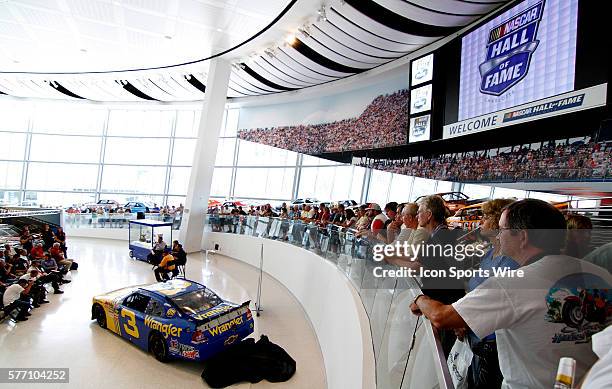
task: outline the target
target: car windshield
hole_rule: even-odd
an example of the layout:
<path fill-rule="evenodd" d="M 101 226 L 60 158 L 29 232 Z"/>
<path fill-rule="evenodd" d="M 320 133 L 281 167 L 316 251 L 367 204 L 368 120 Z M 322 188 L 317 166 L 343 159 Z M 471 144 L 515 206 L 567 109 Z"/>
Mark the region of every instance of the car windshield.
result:
<path fill-rule="evenodd" d="M 201 289 L 195 291 L 183 294 L 172 298 L 172 301 L 187 314 L 191 314 L 207 310 L 216 306 L 224 302 L 222 299 L 209 289 Z"/>

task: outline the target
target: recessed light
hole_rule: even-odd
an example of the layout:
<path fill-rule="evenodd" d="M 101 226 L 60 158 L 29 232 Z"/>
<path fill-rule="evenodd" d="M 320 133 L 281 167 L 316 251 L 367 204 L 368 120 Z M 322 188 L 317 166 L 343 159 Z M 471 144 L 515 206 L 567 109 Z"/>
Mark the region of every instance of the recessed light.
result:
<path fill-rule="evenodd" d="M 18 60 L 13 60 L 13 63 L 18 64 L 21 62 Z"/>
<path fill-rule="evenodd" d="M 172 36 L 168 35 L 165 35 L 164 38 L 170 40 L 172 39 Z"/>
<path fill-rule="evenodd" d="M 217 28 L 216 31 L 219 32 L 223 32 L 223 29 L 219 28 Z"/>
<path fill-rule="evenodd" d="M 87 49 L 83 48 L 82 49 L 81 47 L 80 52 L 85 53 L 87 52 Z"/>
<path fill-rule="evenodd" d="M 285 38 L 286 42 L 290 45 L 292 45 L 296 43 L 296 37 L 293 33 Z"/>

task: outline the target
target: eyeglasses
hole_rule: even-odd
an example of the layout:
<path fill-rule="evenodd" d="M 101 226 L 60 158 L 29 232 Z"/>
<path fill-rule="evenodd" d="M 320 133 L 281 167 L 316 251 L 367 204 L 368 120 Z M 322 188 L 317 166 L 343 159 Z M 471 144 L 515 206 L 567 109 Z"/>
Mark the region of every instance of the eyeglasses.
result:
<path fill-rule="evenodd" d="M 500 226 L 498 230 L 497 236 L 500 236 L 503 231 L 506 230 L 512 230 L 512 228 L 508 227 L 502 227 Z"/>

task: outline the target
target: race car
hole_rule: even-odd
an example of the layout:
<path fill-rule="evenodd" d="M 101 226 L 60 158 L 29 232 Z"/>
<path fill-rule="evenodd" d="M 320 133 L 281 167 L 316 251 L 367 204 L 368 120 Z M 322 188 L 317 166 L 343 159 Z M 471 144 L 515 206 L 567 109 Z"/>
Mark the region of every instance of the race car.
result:
<path fill-rule="evenodd" d="M 248 301 L 239 305 L 224 300 L 208 288 L 194 281 L 174 279 L 169 281 L 123 288 L 106 294 L 94 297 L 91 312 L 91 318 L 96 320 L 99 326 L 120 335 L 144 350 L 149 351 L 161 362 L 166 362 L 172 359 L 181 359 L 202 361 L 221 351 L 226 347 L 243 339 L 254 332 L 254 324 Z"/>
<path fill-rule="evenodd" d="M 466 206 L 457 210 L 453 216 L 447 218 L 447 223 L 450 228 L 458 228 L 471 231 L 472 230 L 479 227 L 482 221 L 483 214 L 482 211 L 482 205 L 485 203 L 480 203 L 472 205 Z"/>

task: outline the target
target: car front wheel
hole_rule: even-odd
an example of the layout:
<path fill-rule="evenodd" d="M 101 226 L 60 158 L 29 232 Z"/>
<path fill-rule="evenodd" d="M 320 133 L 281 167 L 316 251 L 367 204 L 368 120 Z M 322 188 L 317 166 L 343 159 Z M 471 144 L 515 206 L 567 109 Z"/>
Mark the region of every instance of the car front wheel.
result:
<path fill-rule="evenodd" d="M 95 304 L 93 308 L 94 312 L 94 317 L 101 328 L 106 328 L 106 314 L 103 308 L 99 304 Z"/>

